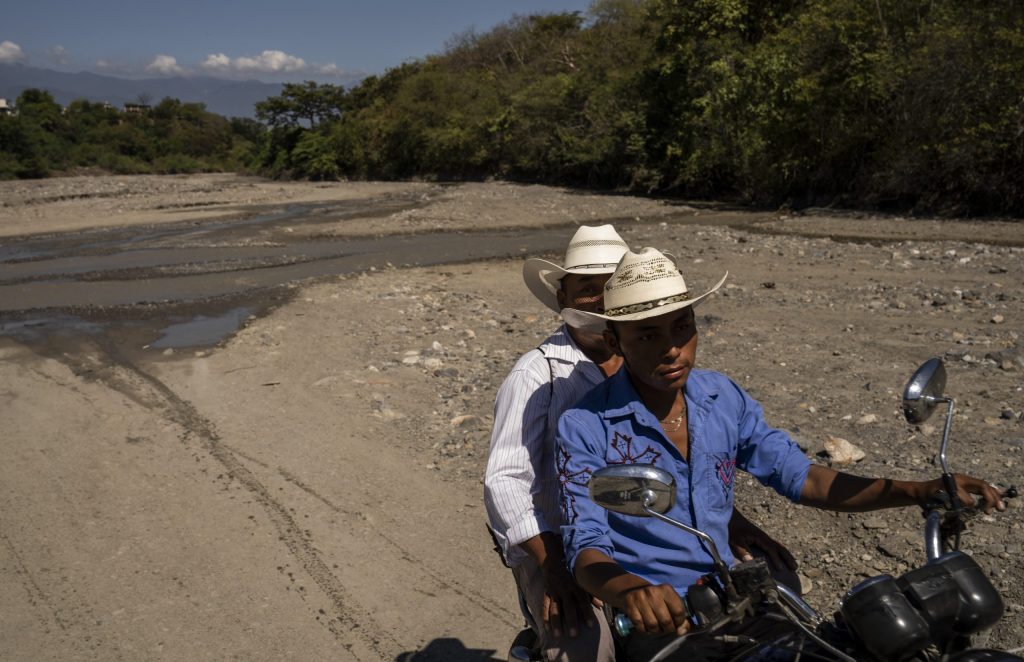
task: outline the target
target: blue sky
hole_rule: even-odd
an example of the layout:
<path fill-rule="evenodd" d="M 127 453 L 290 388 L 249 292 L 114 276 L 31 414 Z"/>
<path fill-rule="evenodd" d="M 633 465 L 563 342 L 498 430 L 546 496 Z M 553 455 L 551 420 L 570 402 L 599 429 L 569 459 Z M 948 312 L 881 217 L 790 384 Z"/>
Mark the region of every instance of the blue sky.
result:
<path fill-rule="evenodd" d="M 90 71 L 120 76 L 205 75 L 270 81 L 316 79 L 325 82 L 346 82 L 354 77 L 381 72 L 404 61 L 439 52 L 450 37 L 472 28 L 481 33 L 517 14 L 564 11 L 585 11 L 591 0 L 528 0 L 501 2 L 494 0 L 367 0 L 363 2 L 316 0 L 249 1 L 181 0 L 158 2 L 143 0 L 13 0 L 6 3 L 0 21 L 0 63 L 17 63 L 66 71 Z"/>

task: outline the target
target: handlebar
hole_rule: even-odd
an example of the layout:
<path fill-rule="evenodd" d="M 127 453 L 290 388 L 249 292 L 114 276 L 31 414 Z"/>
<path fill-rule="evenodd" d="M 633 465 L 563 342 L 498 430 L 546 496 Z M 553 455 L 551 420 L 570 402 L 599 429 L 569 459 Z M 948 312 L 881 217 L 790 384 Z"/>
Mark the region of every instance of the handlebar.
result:
<path fill-rule="evenodd" d="M 796 611 L 801 618 L 816 628 L 823 620 L 820 614 L 789 587 L 781 583 L 776 582 L 775 584 L 782 600 L 787 606 Z M 614 631 L 621 637 L 626 637 L 636 628 L 633 622 L 625 613 L 617 613 L 614 618 L 612 624 Z M 682 597 L 689 618 L 694 619 L 694 612 L 686 596 Z M 708 623 L 698 623 L 698 625 L 704 625 Z"/>
<path fill-rule="evenodd" d="M 932 500 L 925 508 L 925 551 L 928 562 L 933 562 L 946 552 L 947 540 L 951 535 L 954 539 L 953 550 L 959 548 L 959 536 L 965 527 L 965 521 L 971 519 L 982 511 L 976 507 L 957 506 L 950 500 L 945 491 L 936 494 Z M 1001 496 L 1004 500 L 1019 497 L 1019 490 L 1012 485 L 1002 492 Z"/>

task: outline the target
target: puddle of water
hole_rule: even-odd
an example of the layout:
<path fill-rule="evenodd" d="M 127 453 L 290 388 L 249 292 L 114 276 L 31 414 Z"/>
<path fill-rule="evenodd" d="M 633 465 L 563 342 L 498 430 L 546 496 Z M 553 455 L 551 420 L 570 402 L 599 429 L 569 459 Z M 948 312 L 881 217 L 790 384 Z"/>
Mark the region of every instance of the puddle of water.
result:
<path fill-rule="evenodd" d="M 84 231 L 80 235 L 82 240 L 73 247 L 74 254 L 80 255 L 84 252 L 114 248 L 129 247 L 175 237 L 188 238 L 198 238 L 230 228 L 274 223 L 301 216 L 309 211 L 312 205 L 291 205 L 282 210 L 233 220 L 207 223 L 193 227 L 191 223 L 174 223 L 166 226 L 148 227 L 120 227 Z M 0 239 L 0 263 L 20 262 L 58 255 L 68 251 L 67 243 L 59 235 L 24 239 L 10 242 Z"/>
<path fill-rule="evenodd" d="M 252 309 L 245 307 L 240 307 L 228 311 L 222 315 L 211 317 L 200 315 L 189 321 L 170 325 L 160 330 L 162 337 L 148 345 L 155 349 L 213 346 L 223 338 L 239 329 L 244 321 L 252 314 Z"/>
<path fill-rule="evenodd" d="M 103 325 L 87 321 L 79 317 L 67 315 L 56 316 L 6 321 L 0 321 L 0 336 L 12 337 L 23 342 L 38 342 L 58 333 L 76 333 L 97 334 L 104 331 Z"/>
<path fill-rule="evenodd" d="M 78 306 L 104 307 L 149 303 L 165 303 L 194 301 L 234 295 L 304 279 L 392 266 L 422 266 L 557 251 L 565 238 L 555 233 L 486 232 L 482 233 L 441 233 L 426 235 L 405 235 L 375 239 L 350 240 L 342 239 L 301 245 L 301 251 L 314 259 L 274 266 L 263 263 L 239 264 L 233 270 L 179 275 L 152 275 L 137 279 L 69 280 L 65 277 L 76 268 L 66 262 L 0 266 L 0 275 L 11 278 L 27 275 L 32 270 L 54 266 L 52 279 L 0 285 L 0 312 Z M 265 257 L 281 249 L 252 248 L 239 251 L 184 249 L 178 252 L 179 262 L 202 254 L 205 260 L 243 253 Z M 122 255 L 109 256 L 107 266 L 139 266 L 147 262 L 166 262 L 166 255 L 129 252 Z M 88 260 L 93 271 L 103 267 Z M 283 252 L 295 252 L 295 245 Z"/>
<path fill-rule="evenodd" d="M 98 255 L 98 260 L 112 249 L 118 252 L 127 252 L 139 246 L 159 249 L 166 248 L 167 241 L 180 245 L 201 241 L 209 242 L 220 236 L 235 237 L 242 230 L 256 226 L 271 227 L 298 219 L 308 223 L 317 219 L 312 213 L 323 209 L 332 211 L 323 220 L 336 220 L 348 218 L 381 216 L 418 205 L 403 199 L 389 200 L 372 200 L 356 199 L 326 203 L 290 204 L 281 209 L 264 213 L 218 221 L 194 222 L 175 222 L 167 225 L 103 228 L 71 233 L 22 238 L 0 238 L 0 265 L 7 263 L 15 264 L 48 258 L 55 262 L 65 257 L 69 262 L 91 252 Z M 78 237 L 78 241 L 69 245 L 68 236 Z"/>

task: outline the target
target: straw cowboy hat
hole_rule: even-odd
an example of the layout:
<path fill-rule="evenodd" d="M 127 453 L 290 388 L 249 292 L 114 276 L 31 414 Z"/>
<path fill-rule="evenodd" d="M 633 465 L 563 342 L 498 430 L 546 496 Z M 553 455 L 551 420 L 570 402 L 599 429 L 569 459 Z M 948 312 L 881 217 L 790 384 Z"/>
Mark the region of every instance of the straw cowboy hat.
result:
<path fill-rule="evenodd" d="M 528 259 L 523 266 L 523 278 L 529 290 L 546 306 L 556 312 L 560 312 L 556 293 L 560 286 L 559 282 L 566 274 L 609 274 L 613 272 L 620 259 L 628 250 L 628 246 L 610 224 L 598 226 L 581 226 L 570 240 L 562 266 L 537 258 Z"/>
<path fill-rule="evenodd" d="M 721 287 L 728 275 L 728 271 L 708 292 L 692 298 L 684 279 L 673 260 L 657 250 L 647 247 L 636 253 L 627 251 L 604 288 L 604 314 L 568 309 L 562 310 L 562 318 L 571 326 L 593 331 L 601 331 L 608 321 L 635 321 L 663 315 L 690 306 L 694 306 Z"/>

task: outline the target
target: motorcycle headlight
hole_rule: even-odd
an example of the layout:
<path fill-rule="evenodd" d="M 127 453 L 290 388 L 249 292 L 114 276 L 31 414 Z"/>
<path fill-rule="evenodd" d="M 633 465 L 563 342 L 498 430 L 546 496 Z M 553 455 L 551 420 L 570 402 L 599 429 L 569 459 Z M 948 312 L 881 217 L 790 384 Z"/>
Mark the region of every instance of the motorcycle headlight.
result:
<path fill-rule="evenodd" d="M 872 654 L 883 660 L 897 661 L 906 659 L 926 647 L 929 642 L 929 627 L 923 618 L 911 605 L 890 575 L 882 575 L 865 580 L 851 589 L 843 598 L 840 611 L 846 623 Z"/>
<path fill-rule="evenodd" d="M 932 639 L 938 641 L 944 641 L 956 634 L 954 627 L 961 604 L 957 583 L 944 564 L 929 564 L 907 572 L 896 580 L 897 586 L 915 608 L 919 610 L 929 626 Z"/>
<path fill-rule="evenodd" d="M 980 566 L 968 555 L 958 550 L 941 555 L 932 565 L 943 567 L 950 575 L 956 587 L 960 604 L 952 628 L 958 633 L 967 635 L 977 633 L 990 627 L 999 621 L 1004 612 L 1004 604 L 999 593 Z"/>

